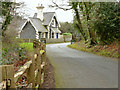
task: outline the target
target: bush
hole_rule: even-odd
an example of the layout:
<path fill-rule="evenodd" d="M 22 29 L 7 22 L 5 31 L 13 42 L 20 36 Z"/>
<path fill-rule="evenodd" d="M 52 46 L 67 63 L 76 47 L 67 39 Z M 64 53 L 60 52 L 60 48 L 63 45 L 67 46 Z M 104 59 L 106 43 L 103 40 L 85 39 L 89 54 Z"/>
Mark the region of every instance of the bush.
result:
<path fill-rule="evenodd" d="M 16 34 L 15 30 L 12 30 L 10 29 L 5 32 L 5 37 L 2 38 L 2 59 L 0 60 L 0 64 L 5 64 L 3 65 L 8 64 L 13 64 L 14 62 L 14 61 L 19 60 L 23 60 L 28 57 L 26 57 L 27 55 L 26 56 L 27 52 L 23 47 L 22 49 L 19 44 L 20 43 L 25 42 L 23 40 L 19 39 L 16 38 Z"/>
<path fill-rule="evenodd" d="M 63 35 L 70 35 L 71 36 L 73 34 L 69 33 L 63 33 Z"/>

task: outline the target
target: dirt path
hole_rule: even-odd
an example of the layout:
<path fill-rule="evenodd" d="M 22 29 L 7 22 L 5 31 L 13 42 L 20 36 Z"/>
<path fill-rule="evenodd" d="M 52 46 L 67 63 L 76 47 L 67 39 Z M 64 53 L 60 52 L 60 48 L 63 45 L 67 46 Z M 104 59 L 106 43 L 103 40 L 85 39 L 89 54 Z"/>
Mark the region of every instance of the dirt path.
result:
<path fill-rule="evenodd" d="M 43 85 L 42 83 L 42 88 L 47 88 L 45 89 L 50 88 L 55 88 L 54 74 L 54 70 L 47 57 L 47 64 L 45 70 L 46 74 L 45 75 L 45 79 Z"/>

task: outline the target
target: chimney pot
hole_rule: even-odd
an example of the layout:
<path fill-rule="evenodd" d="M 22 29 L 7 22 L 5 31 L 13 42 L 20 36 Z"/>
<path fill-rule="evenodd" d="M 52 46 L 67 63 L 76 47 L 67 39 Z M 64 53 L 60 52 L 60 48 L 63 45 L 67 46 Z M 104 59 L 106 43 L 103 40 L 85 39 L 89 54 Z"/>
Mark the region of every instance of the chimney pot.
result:
<path fill-rule="evenodd" d="M 39 18 L 42 22 L 44 18 L 43 16 L 43 12 L 44 6 L 42 4 L 38 4 L 37 9 L 38 13 L 37 11 L 37 18 Z"/>

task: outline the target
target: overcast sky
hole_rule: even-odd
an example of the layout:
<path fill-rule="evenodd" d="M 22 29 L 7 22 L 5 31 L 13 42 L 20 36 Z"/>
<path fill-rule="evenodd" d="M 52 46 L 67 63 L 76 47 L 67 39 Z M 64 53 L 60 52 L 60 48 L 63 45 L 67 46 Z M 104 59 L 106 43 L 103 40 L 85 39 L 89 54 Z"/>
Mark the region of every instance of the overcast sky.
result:
<path fill-rule="evenodd" d="M 18 11 L 22 12 L 20 11 L 24 12 L 23 11 L 28 14 L 28 15 L 33 16 L 35 12 L 37 12 L 36 6 L 37 8 L 38 4 L 44 4 L 42 5 L 46 8 L 44 8 L 44 12 L 56 12 L 57 17 L 60 22 L 71 22 L 73 19 L 73 11 L 72 10 L 66 11 L 59 9 L 56 10 L 55 8 L 50 8 L 47 6 L 52 4 L 52 1 L 50 0 L 16 0 L 17 2 L 21 2 L 21 1 L 25 2 L 26 5 L 27 6 Z M 63 5 L 65 1 L 63 0 L 53 0 L 57 2 L 56 3 L 60 4 L 63 3 Z M 61 1 L 63 2 L 60 2 Z"/>

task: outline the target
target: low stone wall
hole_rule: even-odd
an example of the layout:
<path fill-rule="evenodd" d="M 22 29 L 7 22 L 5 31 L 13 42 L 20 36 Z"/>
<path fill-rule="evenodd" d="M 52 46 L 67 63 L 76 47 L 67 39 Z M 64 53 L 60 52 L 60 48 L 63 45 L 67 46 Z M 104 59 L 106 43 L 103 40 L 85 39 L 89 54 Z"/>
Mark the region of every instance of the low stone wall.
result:
<path fill-rule="evenodd" d="M 57 43 L 70 42 L 72 40 L 72 36 L 66 36 L 66 35 L 58 39 L 46 39 L 46 44 L 47 43 Z M 31 43 L 36 39 L 22 39 L 26 42 L 27 44 L 27 42 Z M 45 38 L 41 40 L 44 41 L 45 39 Z"/>
<path fill-rule="evenodd" d="M 59 43 L 66 42 L 70 42 L 72 40 L 72 36 L 65 36 L 65 37 L 57 39 L 46 39 L 46 43 Z"/>
<path fill-rule="evenodd" d="M 72 39 L 72 35 L 63 35 L 64 41 L 71 41 Z"/>
<path fill-rule="evenodd" d="M 58 39 L 46 39 L 46 43 L 60 43 L 64 42 L 64 39 L 62 38 Z"/>

